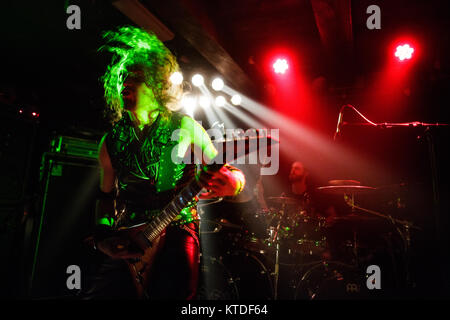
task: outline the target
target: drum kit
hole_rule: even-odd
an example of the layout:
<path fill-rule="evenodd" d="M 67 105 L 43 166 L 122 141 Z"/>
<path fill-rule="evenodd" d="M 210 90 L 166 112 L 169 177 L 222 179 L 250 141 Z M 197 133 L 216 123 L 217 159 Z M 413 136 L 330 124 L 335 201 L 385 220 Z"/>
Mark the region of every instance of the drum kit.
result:
<path fill-rule="evenodd" d="M 316 213 L 308 200 L 285 196 L 268 198 L 269 203 L 273 205 L 271 210 L 260 210 L 245 219 L 243 224 L 235 224 L 223 219 L 216 221 L 200 221 L 203 225 L 210 223 L 215 228 L 207 230 L 201 227 L 201 235 L 216 234 L 226 248 L 218 253 L 209 252 L 202 255 L 201 284 L 199 288 L 199 299 L 215 300 L 252 299 L 281 300 L 342 299 L 370 298 L 378 294 L 368 290 L 366 268 L 373 264 L 380 264 L 391 273 L 397 273 L 393 278 L 402 280 L 402 285 L 408 286 L 410 281 L 408 261 L 411 245 L 411 230 L 419 230 L 412 222 L 396 219 L 387 214 L 365 208 L 355 203 L 355 197 L 362 194 L 370 194 L 376 192 L 377 188 L 363 186 L 353 180 L 331 180 L 328 185 L 316 188 L 316 192 L 325 195 L 338 195 L 343 197 L 348 210 L 346 214 L 338 216 L 322 216 Z M 371 237 L 376 237 L 378 241 L 367 241 Z M 395 262 L 400 257 L 400 263 Z M 388 268 L 386 262 L 390 263 Z"/>

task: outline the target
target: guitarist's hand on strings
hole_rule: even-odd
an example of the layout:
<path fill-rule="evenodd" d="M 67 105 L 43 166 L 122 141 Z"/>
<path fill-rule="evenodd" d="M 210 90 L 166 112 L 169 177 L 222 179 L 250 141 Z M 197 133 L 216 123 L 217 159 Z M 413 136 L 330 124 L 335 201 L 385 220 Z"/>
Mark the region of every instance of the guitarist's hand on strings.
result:
<path fill-rule="evenodd" d="M 238 194 L 242 190 L 245 183 L 245 179 L 242 173 L 239 171 L 230 170 L 228 167 L 224 166 L 219 171 L 211 172 L 207 172 L 203 171 L 199 178 L 200 182 L 203 184 L 205 189 L 207 189 L 207 192 L 200 194 L 199 197 L 201 199 L 209 199 L 218 197 L 229 196 L 234 196 Z"/>
<path fill-rule="evenodd" d="M 119 237 L 109 237 L 97 243 L 97 246 L 100 251 L 114 259 L 128 259 L 139 258 L 142 256 L 143 252 L 136 248 L 131 248 L 130 244 L 131 244 L 130 240 Z"/>

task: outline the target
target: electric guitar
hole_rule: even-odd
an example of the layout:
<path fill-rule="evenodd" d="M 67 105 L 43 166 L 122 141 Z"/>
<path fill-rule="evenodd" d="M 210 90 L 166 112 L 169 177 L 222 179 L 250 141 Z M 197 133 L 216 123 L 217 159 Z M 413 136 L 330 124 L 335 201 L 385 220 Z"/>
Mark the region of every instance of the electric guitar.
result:
<path fill-rule="evenodd" d="M 162 210 L 158 215 L 151 220 L 141 224 L 126 228 L 122 228 L 114 232 L 116 236 L 130 240 L 131 246 L 135 246 L 143 251 L 143 255 L 139 258 L 126 260 L 131 273 L 137 291 L 138 297 L 142 298 L 145 294 L 146 287 L 149 279 L 150 270 L 159 248 L 162 233 L 166 228 L 176 217 L 194 198 L 202 190 L 203 186 L 198 178 L 193 178 Z M 213 163 L 204 167 L 201 173 L 208 172 L 217 172 L 225 165 Z M 249 151 L 249 141 L 254 139 L 258 140 L 262 138 L 252 138 L 246 137 L 241 140 L 245 141 L 243 153 L 248 155 Z M 270 136 L 263 139 L 273 140 Z M 235 147 L 234 152 L 238 151 L 239 147 Z M 233 139 L 235 143 L 241 139 Z M 226 150 L 224 145 L 222 150 Z"/>
<path fill-rule="evenodd" d="M 161 236 L 166 228 L 175 218 L 195 197 L 202 190 L 203 186 L 197 178 L 193 178 L 162 210 L 158 215 L 151 220 L 147 222 L 130 227 L 124 228 L 119 228 L 113 235 L 130 241 L 130 247 L 136 247 L 142 250 L 143 254 L 140 258 L 132 259 L 125 259 L 130 271 L 137 291 L 138 297 L 143 298 L 149 277 L 149 273 L 160 244 Z M 207 172 L 215 172 L 220 170 L 224 164 L 212 164 L 205 166 Z M 202 170 L 201 174 L 204 174 Z"/>

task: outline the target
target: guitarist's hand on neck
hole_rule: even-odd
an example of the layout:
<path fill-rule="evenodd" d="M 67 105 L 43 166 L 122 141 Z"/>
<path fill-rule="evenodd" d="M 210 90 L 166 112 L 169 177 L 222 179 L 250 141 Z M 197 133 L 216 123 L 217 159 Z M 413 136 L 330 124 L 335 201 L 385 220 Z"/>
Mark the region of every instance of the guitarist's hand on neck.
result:
<path fill-rule="evenodd" d="M 214 172 L 210 172 L 200 175 L 200 180 L 208 191 L 199 195 L 199 199 L 209 199 L 219 197 L 230 196 L 234 196 L 238 194 L 243 190 L 245 183 L 245 178 L 243 174 L 239 169 L 235 169 L 227 164 L 218 171 Z"/>

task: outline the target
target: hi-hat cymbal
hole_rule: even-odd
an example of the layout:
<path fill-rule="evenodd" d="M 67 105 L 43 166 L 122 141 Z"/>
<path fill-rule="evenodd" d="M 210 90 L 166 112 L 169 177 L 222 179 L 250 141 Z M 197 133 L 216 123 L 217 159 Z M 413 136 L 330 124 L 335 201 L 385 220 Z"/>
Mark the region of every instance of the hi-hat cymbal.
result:
<path fill-rule="evenodd" d="M 366 186 L 354 185 L 334 185 L 332 186 L 324 186 L 316 188 L 316 190 L 322 193 L 331 194 L 336 194 L 340 195 L 347 194 L 356 194 L 363 193 L 376 190 L 376 188 Z"/>
<path fill-rule="evenodd" d="M 268 200 L 269 200 L 276 203 L 287 204 L 300 204 L 300 201 L 294 198 L 286 197 L 269 197 Z"/>

